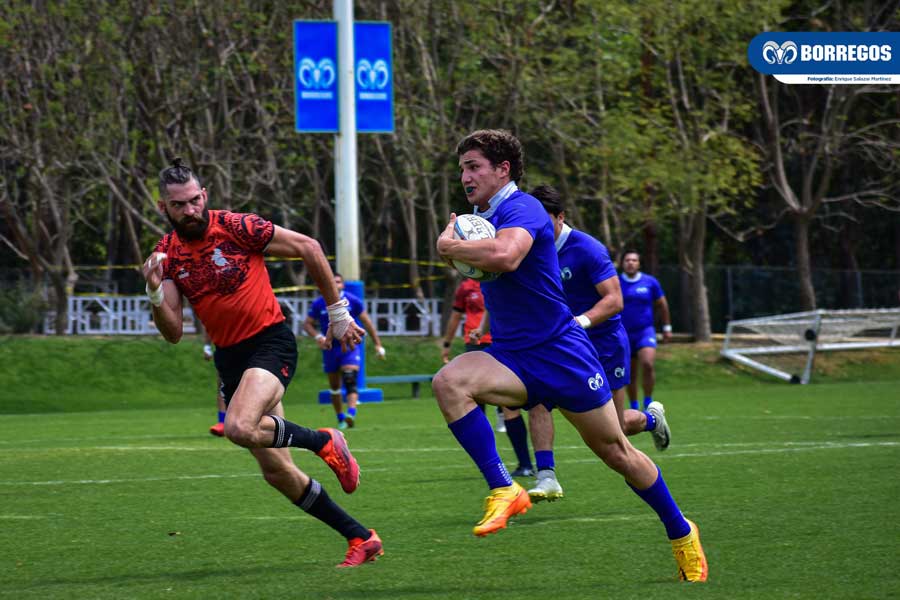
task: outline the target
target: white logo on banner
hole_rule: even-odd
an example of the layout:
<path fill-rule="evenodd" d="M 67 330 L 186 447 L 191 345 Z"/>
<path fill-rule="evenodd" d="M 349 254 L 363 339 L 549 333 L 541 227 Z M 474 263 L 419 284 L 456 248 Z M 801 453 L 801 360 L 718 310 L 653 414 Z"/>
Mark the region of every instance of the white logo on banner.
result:
<path fill-rule="evenodd" d="M 362 59 L 357 63 L 356 78 L 359 89 L 359 99 L 364 100 L 387 100 L 387 93 L 383 91 L 387 86 L 390 80 L 390 75 L 387 64 L 385 60 L 379 59 L 371 63 L 367 59 Z"/>
<path fill-rule="evenodd" d="M 300 94 L 302 99 L 332 100 L 334 96 L 334 92 L 330 90 L 336 78 L 336 72 L 332 59 L 324 58 L 317 63 L 309 57 L 305 57 L 300 62 L 297 75 L 302 87 Z"/>

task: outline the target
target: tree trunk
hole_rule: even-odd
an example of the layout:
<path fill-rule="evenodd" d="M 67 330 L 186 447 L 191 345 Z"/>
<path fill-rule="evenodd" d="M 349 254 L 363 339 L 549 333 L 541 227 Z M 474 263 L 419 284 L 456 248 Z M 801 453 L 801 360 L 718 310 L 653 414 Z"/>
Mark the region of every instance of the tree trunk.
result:
<path fill-rule="evenodd" d="M 796 214 L 793 219 L 795 257 L 799 287 L 799 293 L 800 307 L 802 311 L 809 311 L 816 310 L 816 299 L 812 279 L 809 245 L 809 231 L 810 225 L 809 220 L 804 214 Z"/>
<path fill-rule="evenodd" d="M 643 247 L 641 254 L 641 258 L 642 270 L 655 275 L 658 274 L 659 262 L 658 235 L 656 222 L 649 221 L 642 227 Z"/>
<path fill-rule="evenodd" d="M 678 275 L 679 286 L 678 291 L 678 320 L 680 327 L 686 330 L 693 330 L 692 302 L 691 282 L 688 243 L 691 233 L 689 224 L 685 218 L 678 218 L 679 232 L 677 243 L 677 253 L 679 266 Z M 670 305 L 670 311 L 674 317 L 675 306 Z"/>
<path fill-rule="evenodd" d="M 695 341 L 709 341 L 711 337 L 711 327 L 704 269 L 707 208 L 704 201 L 693 213 L 679 218 L 679 230 L 678 251 L 681 307 L 680 312 L 683 327 L 691 330 Z"/>
<path fill-rule="evenodd" d="M 705 208 L 701 211 L 691 216 L 693 235 L 688 244 L 691 263 L 693 267 L 691 274 L 691 300 L 694 341 L 707 342 L 711 340 L 711 329 L 707 290 L 705 284 L 705 245 L 706 223 L 706 212 Z"/>

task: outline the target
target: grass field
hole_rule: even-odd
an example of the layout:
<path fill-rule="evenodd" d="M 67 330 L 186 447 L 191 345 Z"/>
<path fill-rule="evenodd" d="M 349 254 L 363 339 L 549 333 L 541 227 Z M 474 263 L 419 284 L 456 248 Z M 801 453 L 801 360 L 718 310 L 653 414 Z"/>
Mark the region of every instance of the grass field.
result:
<path fill-rule="evenodd" d="M 360 490 L 346 497 L 326 466 L 308 451 L 294 451 L 298 465 L 322 482 L 334 499 L 383 537 L 386 554 L 379 562 L 351 570 L 335 570 L 347 546 L 339 536 L 291 505 L 261 480 L 249 453 L 205 432 L 214 419 L 212 367 L 202 361 L 197 339 L 173 347 L 155 339 L 76 339 L 2 338 L 0 352 L 0 598 L 357 598 L 361 599 L 512 598 L 895 598 L 900 596 L 900 508 L 900 353 L 887 351 L 822 358 L 811 386 L 792 386 L 739 370 L 717 360 L 714 347 L 672 346 L 661 349 L 657 398 L 665 403 L 673 433 L 672 448 L 659 454 L 646 433 L 631 440 L 657 461 L 685 514 L 699 523 L 710 564 L 710 581 L 704 585 L 679 584 L 664 529 L 649 509 L 585 449 L 570 426 L 557 419 L 557 465 L 567 497 L 558 503 L 538 505 L 498 534 L 481 540 L 470 535 L 487 489 L 478 472 L 452 438 L 428 392 L 412 401 L 407 384 L 386 388 L 386 402 L 362 406 L 359 426 L 347 435 L 363 470 Z M 316 353 L 304 342 L 300 370 L 285 399 L 289 419 L 314 427 L 332 425 L 331 409 L 314 403 L 314 395 L 324 384 Z M 438 345 L 433 341 L 387 339 L 389 362 L 370 365 L 370 373 L 426 372 L 438 368 Z M 514 460 L 507 438 L 498 433 L 501 455 L 511 464 Z"/>

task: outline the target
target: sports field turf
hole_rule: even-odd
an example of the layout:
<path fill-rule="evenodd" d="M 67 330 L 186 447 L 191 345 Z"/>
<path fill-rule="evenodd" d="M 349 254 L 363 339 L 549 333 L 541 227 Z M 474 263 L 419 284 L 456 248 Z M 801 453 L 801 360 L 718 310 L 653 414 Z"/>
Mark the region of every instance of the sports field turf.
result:
<path fill-rule="evenodd" d="M 360 490 L 346 497 L 328 468 L 310 452 L 294 451 L 299 466 L 321 481 L 333 497 L 385 540 L 385 557 L 358 569 L 335 570 L 347 546 L 337 534 L 291 505 L 261 480 L 249 453 L 206 433 L 214 414 L 211 367 L 202 361 L 196 339 L 173 349 L 158 340 L 73 340 L 4 338 L 0 348 L 0 598 L 357 598 L 361 599 L 498 598 L 546 599 L 589 598 L 895 598 L 900 596 L 900 507 L 900 353 L 886 351 L 819 363 L 823 370 L 811 386 L 794 386 L 742 372 L 715 360 L 714 349 L 663 348 L 657 398 L 665 403 L 674 438 L 670 450 L 656 453 L 647 433 L 631 440 L 658 462 L 683 512 L 699 524 L 710 565 L 710 581 L 703 586 L 677 583 L 675 565 L 661 523 L 622 481 L 594 458 L 557 414 L 557 466 L 567 496 L 557 503 L 537 505 L 498 534 L 480 540 L 471 534 L 487 490 L 478 472 L 450 435 L 428 391 L 418 400 L 409 399 L 409 386 L 392 386 L 384 403 L 363 405 L 358 426 L 347 435 L 363 470 Z M 332 426 L 332 410 L 312 400 L 324 382 L 315 353 L 305 346 L 301 371 L 286 397 L 287 418 L 313 427 Z M 436 342 L 388 340 L 389 372 L 421 372 L 436 367 Z M 505 434 L 497 434 L 502 456 L 512 465 L 514 458 Z"/>

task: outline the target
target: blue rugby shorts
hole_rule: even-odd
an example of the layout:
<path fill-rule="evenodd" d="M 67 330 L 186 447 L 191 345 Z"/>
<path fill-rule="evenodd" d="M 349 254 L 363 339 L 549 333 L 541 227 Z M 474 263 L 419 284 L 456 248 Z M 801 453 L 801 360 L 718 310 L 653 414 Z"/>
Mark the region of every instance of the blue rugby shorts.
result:
<path fill-rule="evenodd" d="M 527 391 L 527 403 L 523 408 L 528 409 L 541 403 L 550 410 L 557 406 L 572 412 L 586 412 L 602 406 L 611 399 L 610 388 L 604 371 L 593 345 L 582 328 L 573 320 L 570 327 L 559 337 L 527 349 L 504 350 L 501 343 L 495 340 L 485 351 L 507 367 L 523 382 Z"/>

